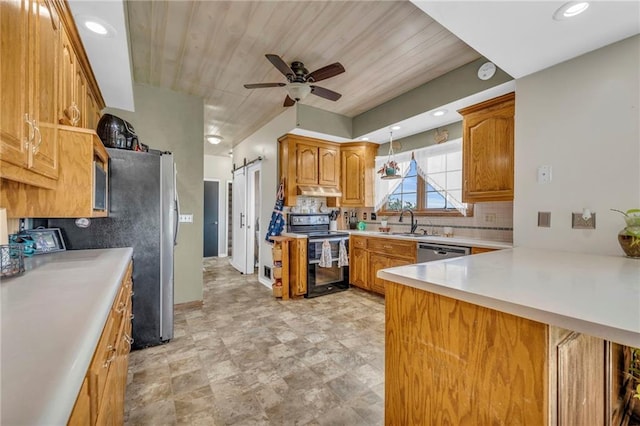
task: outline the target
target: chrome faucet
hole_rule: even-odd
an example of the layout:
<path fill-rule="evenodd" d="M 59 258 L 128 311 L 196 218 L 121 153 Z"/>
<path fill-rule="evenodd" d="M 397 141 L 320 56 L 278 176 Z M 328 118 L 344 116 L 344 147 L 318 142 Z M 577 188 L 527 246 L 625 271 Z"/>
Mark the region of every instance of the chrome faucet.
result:
<path fill-rule="evenodd" d="M 403 222 L 403 215 L 405 211 L 409 212 L 411 216 L 411 224 L 410 233 L 415 233 L 418 225 L 417 221 L 414 221 L 414 214 L 412 210 L 408 208 L 402 208 L 400 213 L 399 222 Z"/>

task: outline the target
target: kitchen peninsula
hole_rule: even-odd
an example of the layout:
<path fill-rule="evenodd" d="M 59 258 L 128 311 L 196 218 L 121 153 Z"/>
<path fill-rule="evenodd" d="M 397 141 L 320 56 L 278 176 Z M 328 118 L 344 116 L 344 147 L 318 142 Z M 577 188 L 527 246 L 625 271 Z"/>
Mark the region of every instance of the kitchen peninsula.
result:
<path fill-rule="evenodd" d="M 640 262 L 621 256 L 604 256 L 525 248 L 516 248 L 441 261 L 397 267 L 379 271 L 377 276 L 390 282 L 386 291 L 386 424 L 604 424 L 616 411 L 615 373 L 612 369 L 612 348 L 621 345 L 640 347 Z"/>

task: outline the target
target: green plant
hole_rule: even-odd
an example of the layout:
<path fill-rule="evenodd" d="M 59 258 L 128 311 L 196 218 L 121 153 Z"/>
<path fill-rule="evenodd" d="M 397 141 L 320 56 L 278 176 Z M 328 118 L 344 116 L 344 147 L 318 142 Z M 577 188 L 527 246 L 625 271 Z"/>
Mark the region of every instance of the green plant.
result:
<path fill-rule="evenodd" d="M 628 368 L 628 372 L 631 376 L 635 383 L 635 392 L 633 398 L 640 399 L 640 348 L 631 348 L 631 359 L 630 364 Z"/>

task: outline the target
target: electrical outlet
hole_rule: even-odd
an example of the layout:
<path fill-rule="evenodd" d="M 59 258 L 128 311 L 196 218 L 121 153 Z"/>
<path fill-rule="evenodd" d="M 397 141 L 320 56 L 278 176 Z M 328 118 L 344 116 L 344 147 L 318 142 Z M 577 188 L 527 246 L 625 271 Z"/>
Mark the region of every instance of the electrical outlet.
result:
<path fill-rule="evenodd" d="M 484 218 L 485 222 L 490 223 L 495 223 L 497 220 L 496 213 L 487 213 Z"/>
<path fill-rule="evenodd" d="M 583 217 L 583 213 L 572 213 L 572 229 L 596 229 L 596 214 L 591 212 L 591 217 L 585 220 Z"/>
<path fill-rule="evenodd" d="M 193 214 L 180 214 L 179 217 L 179 222 L 184 223 L 193 223 Z"/>

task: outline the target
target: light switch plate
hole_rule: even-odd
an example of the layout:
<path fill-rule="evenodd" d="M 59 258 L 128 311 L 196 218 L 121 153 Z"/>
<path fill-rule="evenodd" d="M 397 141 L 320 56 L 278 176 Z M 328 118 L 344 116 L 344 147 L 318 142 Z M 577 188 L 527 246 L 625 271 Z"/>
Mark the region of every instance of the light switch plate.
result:
<path fill-rule="evenodd" d="M 584 213 L 577 213 L 573 212 L 572 215 L 572 229 L 596 229 L 596 214 L 592 212 L 590 218 L 586 220 L 582 217 Z"/>
<path fill-rule="evenodd" d="M 182 223 L 193 223 L 193 214 L 180 214 L 179 217 L 179 222 Z"/>
<path fill-rule="evenodd" d="M 537 182 L 540 184 L 550 183 L 552 179 L 552 167 L 549 165 L 543 165 L 538 167 L 537 172 Z"/>

